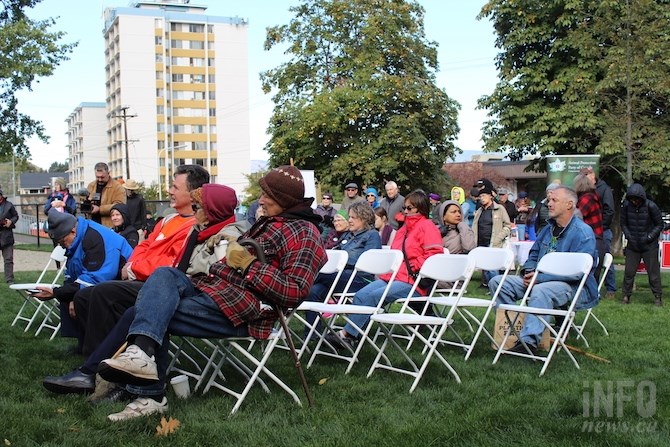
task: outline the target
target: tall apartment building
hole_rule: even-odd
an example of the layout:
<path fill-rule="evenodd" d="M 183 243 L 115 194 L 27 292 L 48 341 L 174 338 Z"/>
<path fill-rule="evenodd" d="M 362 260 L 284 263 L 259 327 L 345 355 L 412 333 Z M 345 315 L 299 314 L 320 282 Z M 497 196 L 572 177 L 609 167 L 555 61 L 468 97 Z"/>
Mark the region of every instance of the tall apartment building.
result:
<path fill-rule="evenodd" d="M 240 194 L 247 183 L 244 174 L 250 170 L 247 39 L 247 21 L 240 18 L 209 16 L 205 14 L 206 6 L 189 5 L 189 0 L 135 1 L 130 6 L 105 9 L 104 35 L 106 52 L 106 99 L 108 118 L 107 143 L 108 151 L 107 158 L 112 176 L 126 178 L 129 167 L 130 177 L 149 185 L 156 183 L 168 188 L 174 167 L 180 164 L 199 164 L 208 169 L 214 182 L 230 185 Z"/>
<path fill-rule="evenodd" d="M 66 118 L 68 140 L 69 176 L 68 186 L 73 194 L 85 187 L 95 178 L 94 166 L 98 161 L 108 161 L 107 132 L 108 125 L 106 103 L 102 102 L 83 102 Z"/>

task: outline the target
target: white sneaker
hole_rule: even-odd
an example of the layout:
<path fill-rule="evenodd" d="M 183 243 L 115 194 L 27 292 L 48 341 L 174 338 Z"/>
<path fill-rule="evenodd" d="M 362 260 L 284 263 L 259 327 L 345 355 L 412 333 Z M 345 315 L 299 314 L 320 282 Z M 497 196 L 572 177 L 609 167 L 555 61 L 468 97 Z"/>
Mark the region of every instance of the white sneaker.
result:
<path fill-rule="evenodd" d="M 135 345 L 129 345 L 126 350 L 115 358 L 103 360 L 99 365 L 98 372 L 102 378 L 110 382 L 135 385 L 146 385 L 158 382 L 158 377 L 156 363 L 153 356 L 149 357 L 142 349 Z"/>
<path fill-rule="evenodd" d="M 166 397 L 163 397 L 162 401 L 160 402 L 150 398 L 144 397 L 140 397 L 128 404 L 123 411 L 108 415 L 107 419 L 113 422 L 123 421 L 158 413 L 165 413 L 168 409 L 168 405 Z"/>

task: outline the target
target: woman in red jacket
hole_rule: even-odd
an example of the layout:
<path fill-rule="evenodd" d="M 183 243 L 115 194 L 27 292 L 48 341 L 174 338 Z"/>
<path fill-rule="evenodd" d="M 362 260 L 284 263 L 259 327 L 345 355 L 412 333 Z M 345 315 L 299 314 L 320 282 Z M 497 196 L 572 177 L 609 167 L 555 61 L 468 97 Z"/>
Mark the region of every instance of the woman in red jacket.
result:
<path fill-rule="evenodd" d="M 386 298 L 386 302 L 389 303 L 408 296 L 416 276 L 427 258 L 435 254 L 443 253 L 442 240 L 440 232 L 437 227 L 429 218 L 430 205 L 427 195 L 422 191 L 417 190 L 407 195 L 404 200 L 403 212 L 404 218 L 404 225 L 398 229 L 391 248 L 403 251 L 405 261 L 400 268 Z M 369 306 L 376 306 L 391 275 L 386 273 L 354 294 L 353 304 Z M 329 343 L 341 346 L 345 343 L 350 345 L 354 344 L 358 337 L 358 331 L 353 325 L 347 324 L 337 338 L 333 336 L 329 337 Z M 364 328 L 369 320 L 369 315 L 349 315 L 350 319 L 360 328 Z"/>

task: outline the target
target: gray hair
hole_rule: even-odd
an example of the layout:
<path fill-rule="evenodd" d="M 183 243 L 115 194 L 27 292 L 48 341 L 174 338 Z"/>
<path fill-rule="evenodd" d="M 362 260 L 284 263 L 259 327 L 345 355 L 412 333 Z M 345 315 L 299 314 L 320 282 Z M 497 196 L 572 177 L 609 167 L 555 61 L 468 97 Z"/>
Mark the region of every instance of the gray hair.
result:
<path fill-rule="evenodd" d="M 360 202 L 352 203 L 352 205 L 347 209 L 350 216 L 352 211 L 362 220 L 366 227 L 366 229 L 370 229 L 374 224 L 375 220 L 375 216 L 373 208 L 366 202 Z"/>
<path fill-rule="evenodd" d="M 588 176 L 583 174 L 578 174 L 574 179 L 573 183 L 574 185 L 575 192 L 579 194 L 580 193 L 590 192 L 595 190 L 595 188 Z"/>

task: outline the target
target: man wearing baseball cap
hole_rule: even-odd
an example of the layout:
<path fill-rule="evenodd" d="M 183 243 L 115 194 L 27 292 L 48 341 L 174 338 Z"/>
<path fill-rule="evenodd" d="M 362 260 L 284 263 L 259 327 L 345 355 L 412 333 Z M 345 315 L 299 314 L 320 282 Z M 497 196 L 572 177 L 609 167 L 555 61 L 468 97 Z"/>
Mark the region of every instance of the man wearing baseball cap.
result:
<path fill-rule="evenodd" d="M 359 190 L 358 184 L 354 182 L 350 182 L 345 186 L 344 193 L 344 197 L 342 201 L 341 208 L 347 210 L 354 203 L 358 202 L 365 201 L 365 198 L 364 198 L 358 194 Z"/>

